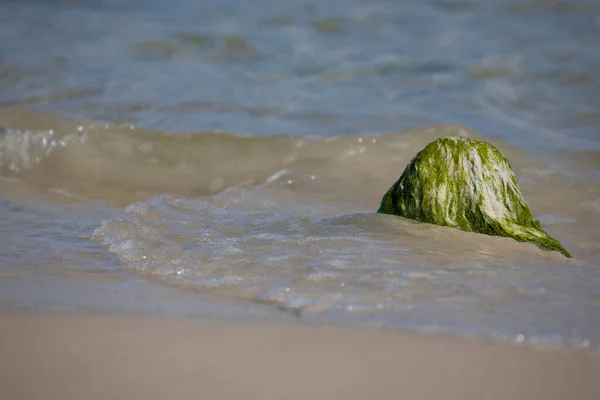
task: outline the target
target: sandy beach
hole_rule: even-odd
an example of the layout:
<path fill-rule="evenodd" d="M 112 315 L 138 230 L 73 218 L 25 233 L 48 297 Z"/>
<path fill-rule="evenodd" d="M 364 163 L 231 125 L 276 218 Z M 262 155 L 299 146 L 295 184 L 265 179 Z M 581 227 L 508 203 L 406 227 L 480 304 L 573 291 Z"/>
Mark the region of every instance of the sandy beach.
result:
<path fill-rule="evenodd" d="M 523 345 L 501 344 L 367 328 L 220 321 L 166 317 L 86 316 L 56 314 L 5 314 L 0 317 L 0 398 L 5 399 L 350 399 L 435 399 L 598 399 L 600 395 L 600 355 L 592 351 L 537 349 Z"/>
<path fill-rule="evenodd" d="M 600 400 L 600 0 L 473 1 L 306 1 L 0 0 L 0 400 L 302 399 Z"/>

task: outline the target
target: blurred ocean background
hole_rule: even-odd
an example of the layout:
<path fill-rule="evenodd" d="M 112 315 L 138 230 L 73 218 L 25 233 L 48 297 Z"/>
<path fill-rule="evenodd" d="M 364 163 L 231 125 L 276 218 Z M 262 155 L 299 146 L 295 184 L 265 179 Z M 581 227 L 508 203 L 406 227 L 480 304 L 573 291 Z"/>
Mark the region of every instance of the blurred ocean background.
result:
<path fill-rule="evenodd" d="M 0 1 L 0 308 L 7 310 L 71 310 L 88 312 L 147 313 L 367 325 L 557 346 L 600 349 L 600 3 L 595 1 L 509 0 L 504 1 L 298 0 L 172 0 Z M 535 218 L 573 254 L 573 260 L 509 239 L 485 236 L 374 214 L 381 198 L 416 152 L 433 139 L 448 135 L 470 136 L 493 142 L 509 158 Z"/>

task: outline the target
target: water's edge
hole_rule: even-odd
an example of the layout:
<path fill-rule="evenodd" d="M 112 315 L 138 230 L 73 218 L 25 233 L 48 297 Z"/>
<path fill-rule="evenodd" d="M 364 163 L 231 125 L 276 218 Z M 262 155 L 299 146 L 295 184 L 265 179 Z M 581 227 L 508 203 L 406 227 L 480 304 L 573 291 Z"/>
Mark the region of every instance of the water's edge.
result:
<path fill-rule="evenodd" d="M 144 313 L 286 320 L 319 323 L 371 325 L 421 332 L 444 332 L 461 336 L 574 348 L 597 348 L 600 334 L 598 302 L 600 275 L 595 261 L 599 251 L 597 194 L 593 186 L 596 158 L 566 154 L 555 160 L 540 159 L 502 143 L 495 142 L 509 158 L 534 215 L 576 255 L 574 260 L 508 239 L 490 237 L 374 214 L 382 195 L 415 152 L 436 137 L 451 135 L 481 137 L 463 126 L 442 126 L 374 136 L 329 138 L 281 136 L 254 137 L 216 133 L 182 134 L 146 131 L 129 126 L 82 124 L 47 115 L 15 108 L 0 110 L 0 121 L 6 128 L 0 136 L 1 238 L 7 251 L 0 252 L 2 308 L 36 310 L 52 308 L 91 312 Z M 555 187 L 568 188 L 570 196 L 565 196 Z"/>

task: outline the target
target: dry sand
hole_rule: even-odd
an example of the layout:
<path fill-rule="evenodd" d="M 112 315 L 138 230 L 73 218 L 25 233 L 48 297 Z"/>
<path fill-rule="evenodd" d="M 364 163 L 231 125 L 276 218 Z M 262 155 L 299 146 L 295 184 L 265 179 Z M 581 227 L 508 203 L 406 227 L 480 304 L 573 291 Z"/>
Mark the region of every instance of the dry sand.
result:
<path fill-rule="evenodd" d="M 500 344 L 397 332 L 380 329 L 217 321 L 161 317 L 85 316 L 44 314 L 0 314 L 0 399 L 287 399 L 592 399 L 600 399 L 600 354 L 590 351 L 542 350 L 522 345 Z"/>

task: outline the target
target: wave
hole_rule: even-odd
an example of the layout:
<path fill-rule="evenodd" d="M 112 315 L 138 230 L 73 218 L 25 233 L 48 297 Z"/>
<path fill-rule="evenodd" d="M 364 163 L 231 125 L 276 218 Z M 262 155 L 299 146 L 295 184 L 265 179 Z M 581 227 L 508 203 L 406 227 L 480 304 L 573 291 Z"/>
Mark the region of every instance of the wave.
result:
<path fill-rule="evenodd" d="M 94 233 L 93 239 L 117 257 L 121 265 L 151 281 L 195 292 L 208 300 L 238 301 L 263 304 L 291 314 L 306 321 L 371 324 L 420 330 L 434 322 L 439 331 L 490 337 L 515 337 L 525 331 L 529 340 L 551 336 L 563 345 L 582 344 L 580 333 L 574 334 L 567 328 L 575 310 L 588 316 L 598 312 L 598 305 L 593 302 L 599 277 L 597 268 L 591 268 L 576 260 L 568 260 L 534 246 L 505 238 L 486 236 L 370 212 L 349 214 L 339 209 L 326 209 L 317 202 L 282 203 L 282 193 L 265 184 L 252 187 L 231 187 L 213 196 L 197 199 L 163 196 L 130 205 L 118 216 L 104 220 Z M 578 327 L 594 347 L 598 341 L 597 327 L 583 322 Z M 566 303 L 562 297 L 575 281 L 579 282 L 577 292 Z"/>
<path fill-rule="evenodd" d="M 322 186 L 324 193 L 329 192 L 333 197 L 332 188 L 341 189 L 340 198 L 344 193 L 343 187 L 354 190 L 360 198 L 360 192 L 369 192 L 375 188 L 379 194 L 396 179 L 415 152 L 426 143 L 440 136 L 456 135 L 473 137 L 478 136 L 464 127 L 446 126 L 395 133 L 383 136 L 343 137 L 326 138 L 286 135 L 272 136 L 247 136 L 215 132 L 200 132 L 193 134 L 155 132 L 124 126 L 79 125 L 60 129 L 31 130 L 6 128 L 0 135 L 0 174 L 19 178 L 46 187 L 58 188 L 90 198 L 114 201 L 122 205 L 160 194 L 176 194 L 191 197 L 209 196 L 233 186 L 282 183 L 294 188 Z"/>

